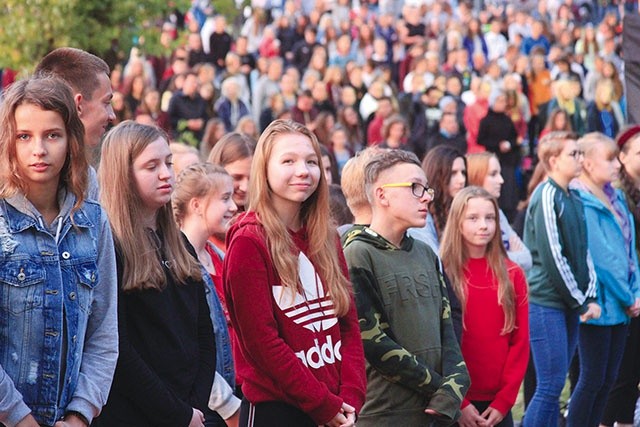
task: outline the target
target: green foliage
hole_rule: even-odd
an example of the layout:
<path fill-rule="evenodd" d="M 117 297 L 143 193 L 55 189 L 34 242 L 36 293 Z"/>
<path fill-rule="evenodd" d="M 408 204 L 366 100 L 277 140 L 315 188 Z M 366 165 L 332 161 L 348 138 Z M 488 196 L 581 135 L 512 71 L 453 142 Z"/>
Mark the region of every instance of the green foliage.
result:
<path fill-rule="evenodd" d="M 1 0 L 0 5 L 0 67 L 8 67 L 29 73 L 44 55 L 57 47 L 68 46 L 80 48 L 101 55 L 109 50 L 112 40 L 118 40 L 121 49 L 127 52 L 137 37 L 144 36 L 146 51 L 152 53 L 159 51 L 159 23 L 168 13 L 168 0 Z M 176 0 L 174 6 L 184 11 L 188 10 L 190 0 Z"/>

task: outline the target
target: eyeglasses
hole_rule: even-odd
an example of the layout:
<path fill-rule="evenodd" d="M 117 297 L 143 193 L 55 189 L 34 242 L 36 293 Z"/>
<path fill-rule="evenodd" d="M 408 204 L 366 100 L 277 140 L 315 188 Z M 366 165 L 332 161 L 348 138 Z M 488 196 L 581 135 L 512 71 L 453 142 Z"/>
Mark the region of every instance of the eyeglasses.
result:
<path fill-rule="evenodd" d="M 567 154 L 570 156 L 574 158 L 574 159 L 578 159 L 580 157 L 584 155 L 584 151 L 580 150 L 574 150 Z"/>
<path fill-rule="evenodd" d="M 426 193 L 429 199 L 433 199 L 435 192 L 434 188 L 427 187 L 419 183 L 413 182 L 403 182 L 401 183 L 391 183 L 382 185 L 381 188 L 389 188 L 406 187 L 410 187 L 413 195 L 417 198 L 423 198 L 425 193 Z"/>

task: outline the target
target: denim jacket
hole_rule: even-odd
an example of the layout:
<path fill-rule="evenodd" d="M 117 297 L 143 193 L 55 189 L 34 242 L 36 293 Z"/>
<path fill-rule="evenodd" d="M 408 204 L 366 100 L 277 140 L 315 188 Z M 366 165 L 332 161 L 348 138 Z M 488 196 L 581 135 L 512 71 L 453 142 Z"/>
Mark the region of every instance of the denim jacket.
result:
<path fill-rule="evenodd" d="M 232 347 L 227 326 L 227 323 L 221 303 L 218 296 L 212 279 L 206 270 L 203 269 L 203 276 L 206 287 L 205 287 L 207 302 L 209 306 L 211 319 L 214 330 L 216 350 L 216 372 L 222 376 L 233 389 L 235 389 L 235 374 L 232 351 Z M 220 258 L 223 258 L 223 254 L 219 249 L 207 242 L 213 248 Z"/>
<path fill-rule="evenodd" d="M 78 411 L 90 421 L 99 413 L 108 396 L 118 355 L 117 314 L 116 310 L 117 290 L 115 258 L 110 227 L 105 213 L 96 202 L 87 201 L 73 215 L 73 224 L 70 213 L 76 199 L 72 194 L 60 191 L 60 213 L 49 229 L 40 214 L 23 195 L 0 200 L 0 422 L 10 427 L 31 413 L 41 425 L 51 426 L 69 411 Z"/>

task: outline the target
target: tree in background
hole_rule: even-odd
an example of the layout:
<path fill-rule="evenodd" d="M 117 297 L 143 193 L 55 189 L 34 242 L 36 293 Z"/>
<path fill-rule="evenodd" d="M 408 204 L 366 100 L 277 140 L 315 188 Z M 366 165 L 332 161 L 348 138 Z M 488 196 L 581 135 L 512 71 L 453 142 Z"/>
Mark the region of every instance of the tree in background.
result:
<path fill-rule="evenodd" d="M 190 0 L 2 0 L 0 4 L 0 68 L 10 68 L 29 73 L 42 57 L 57 47 L 68 46 L 84 49 L 106 59 L 113 51 L 115 46 L 127 53 L 132 45 L 144 42 L 144 50 L 151 54 L 160 52 L 159 33 L 162 21 L 175 9 L 186 12 L 190 5 Z M 220 13 L 226 14 L 231 7 L 220 7 Z M 225 0 L 223 6 L 233 5 L 233 0 Z M 215 6 L 220 6 L 217 0 Z"/>

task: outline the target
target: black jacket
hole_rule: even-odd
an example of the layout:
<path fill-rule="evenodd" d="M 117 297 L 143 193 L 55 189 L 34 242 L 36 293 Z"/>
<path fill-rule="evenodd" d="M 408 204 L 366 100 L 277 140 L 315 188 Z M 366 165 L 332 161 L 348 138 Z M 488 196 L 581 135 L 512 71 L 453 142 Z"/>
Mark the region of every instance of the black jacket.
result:
<path fill-rule="evenodd" d="M 130 292 L 118 291 L 118 309 L 119 355 L 112 387 L 108 400 L 100 416 L 92 425 L 100 427 L 146 427 L 185 427 L 189 425 L 194 407 L 204 412 L 207 405 L 215 374 L 216 356 L 213 331 L 203 283 L 196 280 L 190 280 L 183 284 L 176 283 L 171 273 L 165 268 L 166 287 L 162 290 L 149 290 Z M 122 257 L 117 250 L 119 284 L 122 282 Z"/>

